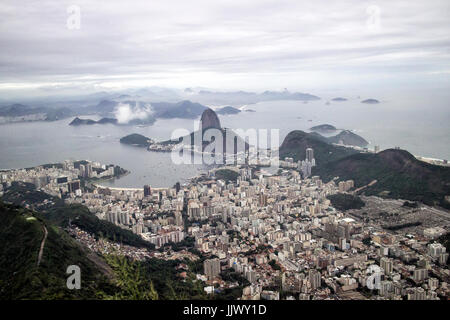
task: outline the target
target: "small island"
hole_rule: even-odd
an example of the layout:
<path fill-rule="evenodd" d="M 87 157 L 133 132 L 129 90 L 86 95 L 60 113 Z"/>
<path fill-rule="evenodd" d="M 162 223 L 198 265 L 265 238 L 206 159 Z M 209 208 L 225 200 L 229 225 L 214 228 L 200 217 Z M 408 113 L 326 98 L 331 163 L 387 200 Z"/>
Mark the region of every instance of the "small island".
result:
<path fill-rule="evenodd" d="M 348 99 L 340 97 L 335 97 L 337 98 L 333 98 L 332 101 L 341 102 L 349 100 Z"/>
<path fill-rule="evenodd" d="M 180 141 L 172 141 L 170 140 L 161 142 L 157 142 L 152 139 L 137 133 L 134 133 L 123 137 L 120 139 L 120 143 L 134 146 L 138 147 L 147 148 L 148 151 L 161 152 L 171 152 Z"/>
<path fill-rule="evenodd" d="M 69 124 L 69 125 L 74 126 L 86 125 L 103 124 L 117 124 L 117 119 L 111 118 L 103 118 L 97 121 L 90 119 L 80 119 L 79 117 L 75 117 Z"/>
<path fill-rule="evenodd" d="M 328 141 L 331 143 L 341 144 L 344 145 L 362 147 L 366 147 L 369 143 L 365 139 L 349 130 L 342 130 L 338 135 L 331 137 L 328 138 Z"/>
<path fill-rule="evenodd" d="M 337 129 L 333 125 L 327 124 L 322 124 L 320 125 L 314 126 L 310 128 L 310 131 L 314 132 L 325 133 L 332 133 L 336 131 Z"/>
<path fill-rule="evenodd" d="M 374 99 L 368 99 L 361 101 L 361 103 L 370 104 L 376 104 L 380 103 L 378 100 Z"/>
<path fill-rule="evenodd" d="M 216 110 L 216 113 L 222 115 L 226 115 L 237 114 L 241 112 L 242 111 L 238 109 L 231 106 L 227 106 Z"/>
<path fill-rule="evenodd" d="M 139 134 L 134 133 L 121 138 L 119 143 L 126 144 L 141 147 L 147 147 L 154 143 L 152 139 L 149 138 Z"/>

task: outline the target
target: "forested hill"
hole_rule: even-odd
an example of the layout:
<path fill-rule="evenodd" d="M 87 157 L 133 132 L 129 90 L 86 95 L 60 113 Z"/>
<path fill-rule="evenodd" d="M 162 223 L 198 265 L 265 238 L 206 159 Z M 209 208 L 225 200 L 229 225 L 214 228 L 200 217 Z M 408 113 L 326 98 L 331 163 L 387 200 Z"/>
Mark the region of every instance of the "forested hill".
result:
<path fill-rule="evenodd" d="M 317 165 L 320 166 L 335 160 L 341 159 L 349 155 L 357 153 L 357 151 L 350 148 L 332 145 L 326 141 L 326 138 L 314 133 L 307 133 L 300 130 L 296 130 L 289 133 L 284 140 L 279 151 L 281 160 L 288 156 L 294 158 L 294 161 L 303 160 L 306 158 L 306 148 L 313 148 L 314 152 L 314 157 Z"/>
<path fill-rule="evenodd" d="M 84 249 L 64 231 L 41 219 L 35 212 L 10 204 L 0 203 L 0 254 L 0 299 L 76 299 L 93 298 L 106 284 L 106 278 L 88 258 Z M 66 270 L 69 265 L 78 265 L 83 273 L 83 284 L 80 290 L 69 290 L 66 285 L 67 277 Z M 41 244 L 42 246 L 42 255 L 39 266 L 37 265 Z"/>
<path fill-rule="evenodd" d="M 326 182 L 338 176 L 340 180 L 351 179 L 355 181 L 355 186 L 360 187 L 366 185 L 377 179 L 377 182 L 362 191 L 367 195 L 382 195 L 394 198 L 398 198 L 423 202 L 430 205 L 440 205 L 448 208 L 450 204 L 445 200 L 445 196 L 450 195 L 450 168 L 441 166 L 432 165 L 418 160 L 406 150 L 388 149 L 376 154 L 368 153 L 358 153 L 329 163 L 325 166 L 321 166 L 313 169 L 313 174 L 318 175 Z"/>

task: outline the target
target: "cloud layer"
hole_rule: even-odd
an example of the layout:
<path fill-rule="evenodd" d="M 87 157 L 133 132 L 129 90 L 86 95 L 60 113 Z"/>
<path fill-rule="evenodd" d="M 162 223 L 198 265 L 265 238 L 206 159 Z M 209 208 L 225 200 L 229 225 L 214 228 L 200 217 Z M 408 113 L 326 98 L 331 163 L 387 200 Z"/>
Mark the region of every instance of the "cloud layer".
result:
<path fill-rule="evenodd" d="M 202 0 L 186 1 L 75 1 L 55 0 L 33 1 L 3 0 L 0 7 L 0 89 L 13 89 L 37 86 L 85 86 L 100 88 L 154 85 L 227 87 L 248 89 L 273 87 L 310 88 L 320 86 L 330 87 L 336 84 L 350 86 L 383 82 L 387 85 L 397 85 L 419 77 L 432 85 L 447 81 L 450 68 L 450 4 L 449 0 L 375 1 L 345 0 L 337 1 L 262 0 L 246 1 L 229 0 L 211 1 Z M 80 7 L 80 29 L 67 29 L 67 20 L 71 17 L 66 8 L 74 4 Z"/>

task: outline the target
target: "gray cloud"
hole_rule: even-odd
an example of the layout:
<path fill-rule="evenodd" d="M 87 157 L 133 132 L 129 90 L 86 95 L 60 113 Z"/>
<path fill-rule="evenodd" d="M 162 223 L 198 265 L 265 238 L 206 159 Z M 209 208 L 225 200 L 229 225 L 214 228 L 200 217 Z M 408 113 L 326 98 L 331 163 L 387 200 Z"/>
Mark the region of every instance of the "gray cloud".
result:
<path fill-rule="evenodd" d="M 388 75 L 407 81 L 410 74 L 432 75 L 429 83 L 439 82 L 450 68 L 450 45 L 449 0 L 381 1 L 368 2 L 359 0 L 333 1 L 260 0 L 254 1 L 94 1 L 23 1 L 5 0 L 0 6 L 0 89 L 42 86 L 74 85 L 104 87 L 139 86 L 157 84 L 180 86 L 223 86 L 249 88 L 269 87 L 281 82 L 283 86 L 326 86 L 337 79 L 346 79 L 350 84 L 352 73 L 362 73 L 374 79 Z M 66 26 L 68 6 L 74 4 L 81 8 L 81 30 L 69 30 Z M 366 11 L 371 4 L 380 8 L 380 24 L 375 32 L 367 27 L 368 15 Z"/>

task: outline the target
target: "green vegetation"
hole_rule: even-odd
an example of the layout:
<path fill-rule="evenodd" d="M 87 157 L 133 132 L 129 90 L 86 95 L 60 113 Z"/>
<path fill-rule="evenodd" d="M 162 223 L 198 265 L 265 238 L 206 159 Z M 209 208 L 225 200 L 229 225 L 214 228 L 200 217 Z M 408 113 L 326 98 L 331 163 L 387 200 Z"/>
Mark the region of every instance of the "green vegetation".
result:
<path fill-rule="evenodd" d="M 437 239 L 437 242 L 441 243 L 446 249 L 446 252 L 450 252 L 450 232 L 447 233 L 441 236 Z M 450 263 L 450 259 L 447 259 L 447 265 L 449 265 Z"/>
<path fill-rule="evenodd" d="M 221 273 L 220 275 L 223 280 L 232 283 L 238 283 L 237 287 L 221 289 L 220 288 L 219 292 L 214 294 L 214 300 L 235 300 L 242 297 L 243 290 L 246 286 L 250 285 L 250 282 L 240 274 L 233 269 L 229 268 Z"/>
<path fill-rule="evenodd" d="M 351 209 L 360 209 L 365 206 L 364 200 L 363 202 L 360 197 L 349 194 L 337 193 L 339 194 L 330 195 L 326 197 L 331 201 L 332 206 L 339 210 L 343 210 L 344 211 Z"/>
<path fill-rule="evenodd" d="M 106 283 L 106 279 L 96 268 L 93 262 L 88 259 L 84 251 L 75 240 L 62 230 L 55 227 L 42 220 L 33 212 L 17 206 L 0 203 L 0 240 L 2 244 L 0 248 L 0 299 L 80 299 L 93 298 L 98 290 L 102 290 Z M 82 286 L 80 290 L 67 290 L 66 281 L 67 277 L 66 270 L 69 265 L 78 265 L 82 271 Z M 44 247 L 41 263 L 37 266 L 38 253 L 44 236 L 44 226 L 48 232 Z"/>
<path fill-rule="evenodd" d="M 268 248 L 268 246 L 261 244 L 259 245 L 258 245 L 256 249 L 253 249 L 243 253 L 246 256 L 250 256 L 255 254 L 259 254 L 266 251 Z"/>
<path fill-rule="evenodd" d="M 277 270 L 281 270 L 281 267 L 277 264 L 275 260 L 271 259 L 273 260 L 270 260 L 268 264 L 273 268 L 271 269 Z"/>
<path fill-rule="evenodd" d="M 114 271 L 115 275 L 114 283 L 119 290 L 110 295 L 104 292 L 100 292 L 98 296 L 108 300 L 114 299 L 115 300 L 158 300 L 158 294 L 155 289 L 152 281 L 148 281 L 143 273 L 143 269 L 140 263 L 132 262 L 123 256 L 111 255 L 106 255 L 104 258 Z"/>
<path fill-rule="evenodd" d="M 186 273 L 186 279 L 183 281 L 180 275 L 183 270 L 177 270 L 176 267 L 183 261 L 176 260 L 170 260 L 168 261 L 156 259 L 148 259 L 142 262 L 134 262 L 135 264 L 139 264 L 142 271 L 142 276 L 147 281 L 151 281 L 153 284 L 155 289 L 158 293 L 160 299 L 167 300 L 182 300 L 190 299 L 194 300 L 207 299 L 202 282 L 196 280 L 192 266 L 198 263 L 186 260 L 182 262 L 188 265 L 189 269 Z"/>
<path fill-rule="evenodd" d="M 450 194 L 450 168 L 432 165 L 418 160 L 407 151 L 399 150 L 389 149 L 376 154 L 360 153 L 329 163 L 325 166 L 318 167 L 313 169 L 313 174 L 318 175 L 325 181 L 331 180 L 338 176 L 342 180 L 353 179 L 356 187 L 361 187 L 366 185 L 375 180 L 378 182 L 360 191 L 367 195 L 376 195 L 422 202 L 429 205 L 444 205 L 445 201 L 445 195 Z"/>
<path fill-rule="evenodd" d="M 313 148 L 315 161 L 317 166 L 321 166 L 330 162 L 344 158 L 349 155 L 357 153 L 358 152 L 350 148 L 340 147 L 327 143 L 326 139 L 318 134 L 310 134 L 296 129 L 288 134 L 280 147 L 280 159 L 284 159 L 286 157 L 292 157 L 294 161 L 303 160 L 306 158 L 306 148 Z"/>
<path fill-rule="evenodd" d="M 239 175 L 239 173 L 233 170 L 227 169 L 220 169 L 215 172 L 216 179 L 224 180 L 227 182 L 236 182 L 237 179 Z"/>
<path fill-rule="evenodd" d="M 195 238 L 193 237 L 186 237 L 184 240 L 176 243 L 172 242 L 169 242 L 163 245 L 164 246 L 160 248 L 160 250 L 164 250 L 164 248 L 169 247 L 171 247 L 172 250 L 175 251 L 187 250 L 195 248 Z"/>
<path fill-rule="evenodd" d="M 237 287 L 221 289 L 219 293 L 215 293 L 213 297 L 216 300 L 236 300 L 242 296 L 244 286 L 237 286 Z"/>
<path fill-rule="evenodd" d="M 226 281 L 233 283 L 236 282 L 245 287 L 246 286 L 250 285 L 250 282 L 239 273 L 237 272 L 235 272 L 235 270 L 231 268 L 228 269 L 223 271 L 220 275 L 223 280 Z"/>
<path fill-rule="evenodd" d="M 373 195 L 404 199 L 412 201 L 420 201 L 429 205 L 437 205 L 450 209 L 450 204 L 444 197 L 450 193 L 450 167 L 432 165 L 418 160 L 405 150 L 391 149 L 385 150 L 376 154 L 366 153 L 360 153 L 355 150 L 330 144 L 328 140 L 315 133 L 309 134 L 299 130 L 288 133 L 280 148 L 280 158 L 291 157 L 296 161 L 306 159 L 306 148 L 313 148 L 317 167 L 313 167 L 313 175 L 318 175 L 326 182 L 338 177 L 342 180 L 354 179 L 356 187 L 364 187 L 376 179 L 376 183 L 360 191 L 367 195 Z"/>
<path fill-rule="evenodd" d="M 450 232 L 447 233 L 441 236 L 437 239 L 437 242 L 441 243 L 442 245 L 446 247 L 446 252 L 450 252 Z"/>
<path fill-rule="evenodd" d="M 76 204 L 70 205 L 66 205 L 62 199 L 52 196 L 40 191 L 35 190 L 34 185 L 27 183 L 19 183 L 15 182 L 7 190 L 2 198 L 3 201 L 22 206 L 26 205 L 38 211 L 41 218 L 49 221 L 56 225 L 64 228 L 71 224 L 77 226 L 83 230 L 94 235 L 97 239 L 102 237 L 110 240 L 137 247 L 144 247 L 150 249 L 154 249 L 154 245 L 144 240 L 139 236 L 128 230 L 119 227 L 105 220 L 100 220 L 84 206 Z"/>
<path fill-rule="evenodd" d="M 202 282 L 196 280 L 194 272 L 201 271 L 202 260 L 194 261 L 189 261 L 149 259 L 144 261 L 133 261 L 125 257 L 112 254 L 101 257 L 81 246 L 62 229 L 43 218 L 44 213 L 38 213 L 13 205 L 0 202 L 0 240 L 3 244 L 0 248 L 0 299 L 123 299 L 127 300 L 142 299 L 208 299 Z M 69 290 L 66 285 L 67 277 L 66 270 L 69 265 L 78 265 L 81 270 L 81 290 Z M 37 267 L 37 262 L 41 243 L 46 229 L 48 233 L 44 246 L 41 263 Z M 62 214 L 60 222 L 64 222 L 67 217 L 64 211 L 53 211 L 54 215 Z M 185 268 L 178 270 L 180 263 L 185 263 Z M 76 216 L 73 221 L 79 220 Z"/>

